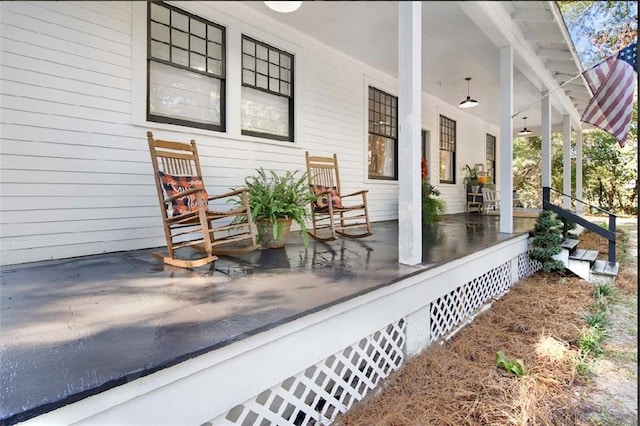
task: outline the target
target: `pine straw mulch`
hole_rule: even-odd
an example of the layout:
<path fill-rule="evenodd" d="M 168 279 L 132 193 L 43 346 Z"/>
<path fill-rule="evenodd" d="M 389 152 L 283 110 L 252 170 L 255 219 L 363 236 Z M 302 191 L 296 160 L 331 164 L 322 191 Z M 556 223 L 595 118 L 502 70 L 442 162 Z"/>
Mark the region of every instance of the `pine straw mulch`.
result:
<path fill-rule="evenodd" d="M 582 330 L 587 327 L 582 315 L 593 307 L 592 285 L 576 277 L 563 277 L 539 273 L 518 282 L 509 293 L 494 303 L 491 309 L 480 315 L 468 326 L 447 342 L 433 345 L 421 354 L 407 361 L 403 367 L 386 381 L 379 393 L 354 406 L 347 414 L 338 417 L 335 424 L 348 426 L 361 425 L 391 426 L 428 425 L 589 425 L 575 393 L 585 382 L 577 373 L 581 355 L 576 344 Z M 502 350 L 509 360 L 522 358 L 528 374 L 519 377 L 497 368 L 495 361 L 496 352 Z M 637 277 L 632 274 L 625 275 L 624 267 L 615 284 L 625 292 L 637 292 Z M 582 233 L 580 247 L 591 248 L 600 237 Z"/>

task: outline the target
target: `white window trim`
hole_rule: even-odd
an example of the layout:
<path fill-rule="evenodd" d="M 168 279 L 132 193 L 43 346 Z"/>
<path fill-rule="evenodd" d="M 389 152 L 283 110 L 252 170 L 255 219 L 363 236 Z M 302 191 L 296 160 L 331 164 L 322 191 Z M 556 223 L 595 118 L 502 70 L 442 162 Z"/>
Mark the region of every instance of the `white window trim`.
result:
<path fill-rule="evenodd" d="M 303 66 L 303 48 L 244 22 L 237 20 L 220 9 L 229 8 L 241 12 L 245 9 L 250 10 L 249 6 L 222 2 L 211 4 L 193 1 L 194 2 L 166 2 L 193 14 L 212 21 L 226 28 L 226 132 L 221 132 L 198 128 L 150 121 L 146 120 L 147 110 L 147 2 L 132 2 L 132 39 L 131 124 L 138 127 L 157 129 L 192 135 L 202 135 L 216 138 L 275 145 L 301 149 L 308 149 L 301 139 L 301 129 L 303 105 L 301 91 L 304 79 Z M 280 141 L 267 138 L 243 135 L 241 133 L 241 37 L 243 33 L 294 55 L 294 126 L 293 141 Z"/>
<path fill-rule="evenodd" d="M 459 127 L 462 117 L 457 110 L 447 104 L 443 104 L 436 107 L 435 122 L 436 122 L 437 152 L 437 169 L 438 171 L 434 177 L 438 180 L 438 185 L 444 188 L 460 186 L 462 181 L 458 174 L 458 170 L 454 170 L 455 183 L 440 182 L 439 174 L 440 162 L 440 116 L 442 115 L 451 120 L 455 121 L 456 125 L 456 146 L 455 157 L 456 169 L 460 169 L 459 164 L 459 135 L 460 129 Z"/>
<path fill-rule="evenodd" d="M 373 179 L 369 178 L 368 167 L 368 148 L 369 133 L 368 118 L 369 90 L 370 86 L 374 87 L 398 98 L 398 92 L 397 87 L 393 84 L 384 82 L 369 76 L 365 74 L 364 78 L 363 97 L 363 127 L 364 131 L 363 140 L 364 151 L 363 170 L 364 182 L 368 184 L 385 185 L 389 185 L 398 186 L 398 179 L 393 180 L 383 179 Z M 400 123 L 398 118 L 398 137 Z"/>

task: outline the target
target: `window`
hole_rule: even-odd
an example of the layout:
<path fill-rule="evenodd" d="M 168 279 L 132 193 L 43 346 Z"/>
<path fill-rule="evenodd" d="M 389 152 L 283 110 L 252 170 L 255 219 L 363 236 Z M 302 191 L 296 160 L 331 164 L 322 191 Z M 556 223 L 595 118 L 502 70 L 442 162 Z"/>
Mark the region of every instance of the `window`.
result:
<path fill-rule="evenodd" d="M 373 87 L 369 87 L 368 116 L 369 125 L 368 152 L 368 177 L 371 179 L 382 179 L 397 180 L 397 158 L 398 154 L 397 139 L 397 119 L 398 115 L 397 102 L 398 98 Z"/>
<path fill-rule="evenodd" d="M 455 159 L 456 147 L 456 122 L 440 114 L 440 145 L 439 156 L 440 164 L 439 177 L 440 183 L 450 183 L 455 184 L 455 169 L 456 163 Z"/>
<path fill-rule="evenodd" d="M 293 55 L 251 38 L 243 34 L 242 39 L 242 83 L 241 124 L 242 134 L 286 141 L 293 141 L 293 93 L 294 59 Z"/>
<path fill-rule="evenodd" d="M 491 178 L 491 182 L 495 184 L 496 182 L 496 172 L 495 168 L 496 164 L 496 137 L 486 133 L 486 153 L 487 175 Z"/>
<path fill-rule="evenodd" d="M 225 29 L 221 26 L 188 13 L 180 9 L 161 3 L 149 3 L 148 4 L 148 37 L 147 60 L 148 69 L 147 120 L 221 131 L 225 131 Z"/>

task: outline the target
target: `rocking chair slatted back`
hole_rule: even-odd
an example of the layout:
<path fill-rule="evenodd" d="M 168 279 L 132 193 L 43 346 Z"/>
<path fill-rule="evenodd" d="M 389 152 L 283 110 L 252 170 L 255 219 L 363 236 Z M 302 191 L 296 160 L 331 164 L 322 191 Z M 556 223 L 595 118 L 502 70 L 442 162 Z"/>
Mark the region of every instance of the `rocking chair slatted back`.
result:
<path fill-rule="evenodd" d="M 335 153 L 332 157 L 327 157 L 307 156 L 306 160 L 307 162 L 307 168 L 310 179 L 310 183 L 330 187 L 336 187 L 339 194 L 340 190 L 340 181 L 339 176 L 337 155 Z"/>
<path fill-rule="evenodd" d="M 305 156 L 310 189 L 317 197 L 311 206 L 313 229 L 308 231 L 313 238 L 323 241 L 332 240 L 338 235 L 350 238 L 360 238 L 372 235 L 369 221 L 366 195 L 368 191 L 364 190 L 345 195 L 341 191 L 341 186 L 337 155 L 330 157 L 312 156 L 306 151 Z M 343 201 L 353 199 L 361 201 L 357 204 L 343 205 Z M 328 236 L 323 235 L 327 230 L 331 231 Z M 353 233 L 354 229 L 362 229 Z"/>

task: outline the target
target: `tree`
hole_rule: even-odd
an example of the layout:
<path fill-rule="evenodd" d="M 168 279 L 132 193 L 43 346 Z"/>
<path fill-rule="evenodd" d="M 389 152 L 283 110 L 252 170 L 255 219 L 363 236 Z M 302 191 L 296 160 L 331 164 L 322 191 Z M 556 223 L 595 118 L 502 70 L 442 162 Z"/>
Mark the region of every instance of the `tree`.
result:
<path fill-rule="evenodd" d="M 587 69 L 614 53 L 629 45 L 637 36 L 637 22 L 638 18 L 636 1 L 559 1 L 559 6 L 583 66 Z"/>
<path fill-rule="evenodd" d="M 638 174 L 637 151 L 637 100 L 634 104 L 632 119 L 632 128 L 624 148 L 619 147 L 615 138 L 606 132 L 599 130 L 585 132 L 583 140 L 584 148 L 584 158 L 583 163 L 585 196 L 596 203 L 599 207 L 612 212 L 621 212 L 629 214 L 637 214 Z"/>

